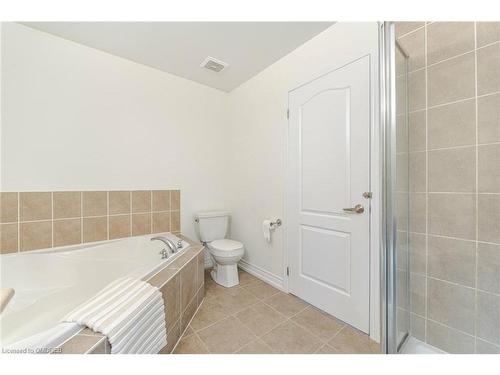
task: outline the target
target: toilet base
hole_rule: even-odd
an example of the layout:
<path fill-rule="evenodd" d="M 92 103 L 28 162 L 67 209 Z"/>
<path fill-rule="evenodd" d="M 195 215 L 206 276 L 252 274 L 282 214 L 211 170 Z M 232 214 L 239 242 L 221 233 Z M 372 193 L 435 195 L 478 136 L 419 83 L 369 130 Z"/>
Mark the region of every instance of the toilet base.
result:
<path fill-rule="evenodd" d="M 225 265 L 221 265 L 217 264 L 214 270 L 210 273 L 213 280 L 218 284 L 225 287 L 231 287 L 235 286 L 239 284 L 239 278 L 238 273 L 237 264 Z"/>

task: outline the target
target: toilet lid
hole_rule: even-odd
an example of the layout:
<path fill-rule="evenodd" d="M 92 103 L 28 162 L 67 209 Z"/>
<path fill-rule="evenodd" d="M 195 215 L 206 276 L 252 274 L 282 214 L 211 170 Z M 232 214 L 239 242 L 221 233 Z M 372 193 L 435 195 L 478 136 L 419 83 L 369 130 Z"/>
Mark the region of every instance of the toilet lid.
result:
<path fill-rule="evenodd" d="M 211 242 L 210 245 L 215 249 L 223 251 L 230 251 L 237 250 L 243 247 L 242 243 L 237 241 L 226 239 L 222 239 L 220 240 L 216 240 Z"/>

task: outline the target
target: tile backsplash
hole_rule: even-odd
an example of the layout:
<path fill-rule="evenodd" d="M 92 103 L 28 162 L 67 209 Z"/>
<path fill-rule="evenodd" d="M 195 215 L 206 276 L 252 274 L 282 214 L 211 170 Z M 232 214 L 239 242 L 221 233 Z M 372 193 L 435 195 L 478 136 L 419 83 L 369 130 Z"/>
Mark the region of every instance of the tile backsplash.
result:
<path fill-rule="evenodd" d="M 0 192 L 0 253 L 7 253 L 33 250 L 135 236 L 153 233 L 167 232 L 180 233 L 180 190 L 135 190 L 133 191 L 81 191 L 33 192 Z"/>

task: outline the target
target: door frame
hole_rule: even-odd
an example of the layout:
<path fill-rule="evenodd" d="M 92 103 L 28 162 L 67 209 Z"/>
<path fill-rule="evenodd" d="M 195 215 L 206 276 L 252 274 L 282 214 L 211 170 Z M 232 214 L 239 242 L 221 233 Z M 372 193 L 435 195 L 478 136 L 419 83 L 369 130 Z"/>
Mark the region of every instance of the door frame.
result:
<path fill-rule="evenodd" d="M 369 249 L 370 255 L 369 266 L 370 270 L 369 281 L 369 335 L 372 340 L 379 342 L 381 337 L 380 302 L 380 274 L 381 256 L 380 252 L 381 230 L 381 204 L 382 200 L 381 177 L 382 168 L 381 163 L 379 100 L 379 45 L 371 46 L 367 54 L 347 57 L 340 63 L 326 71 L 311 77 L 308 81 L 299 83 L 290 88 L 286 93 L 287 110 L 286 114 L 287 118 L 283 131 L 284 148 L 283 163 L 284 172 L 283 179 L 284 192 L 283 211 L 284 222 L 283 229 L 283 286 L 285 291 L 289 294 L 289 278 L 287 274 L 287 268 L 289 264 L 288 237 L 289 227 L 285 224 L 289 222 L 288 202 L 290 193 L 287 184 L 289 173 L 288 165 L 289 131 L 290 122 L 288 118 L 289 98 L 289 93 L 294 90 L 364 57 L 369 56 L 370 64 L 370 142 L 370 163 L 369 167 L 370 173 L 370 189 L 372 196 L 369 215 Z"/>

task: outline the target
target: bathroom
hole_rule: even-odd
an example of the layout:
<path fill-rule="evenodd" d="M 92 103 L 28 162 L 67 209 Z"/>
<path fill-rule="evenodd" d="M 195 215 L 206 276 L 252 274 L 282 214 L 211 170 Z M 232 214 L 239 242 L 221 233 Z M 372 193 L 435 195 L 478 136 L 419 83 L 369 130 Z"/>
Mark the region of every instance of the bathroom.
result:
<path fill-rule="evenodd" d="M 500 354 L 500 22 L 467 21 L 343 22 L 330 13 L 332 21 L 282 22 L 166 22 L 81 22 L 3 21 L 0 25 L 1 47 L 1 267 L 2 311 L 0 315 L 2 353 L 126 354 L 194 354 L 308 354 L 331 358 L 344 354 L 445 354 Z"/>

